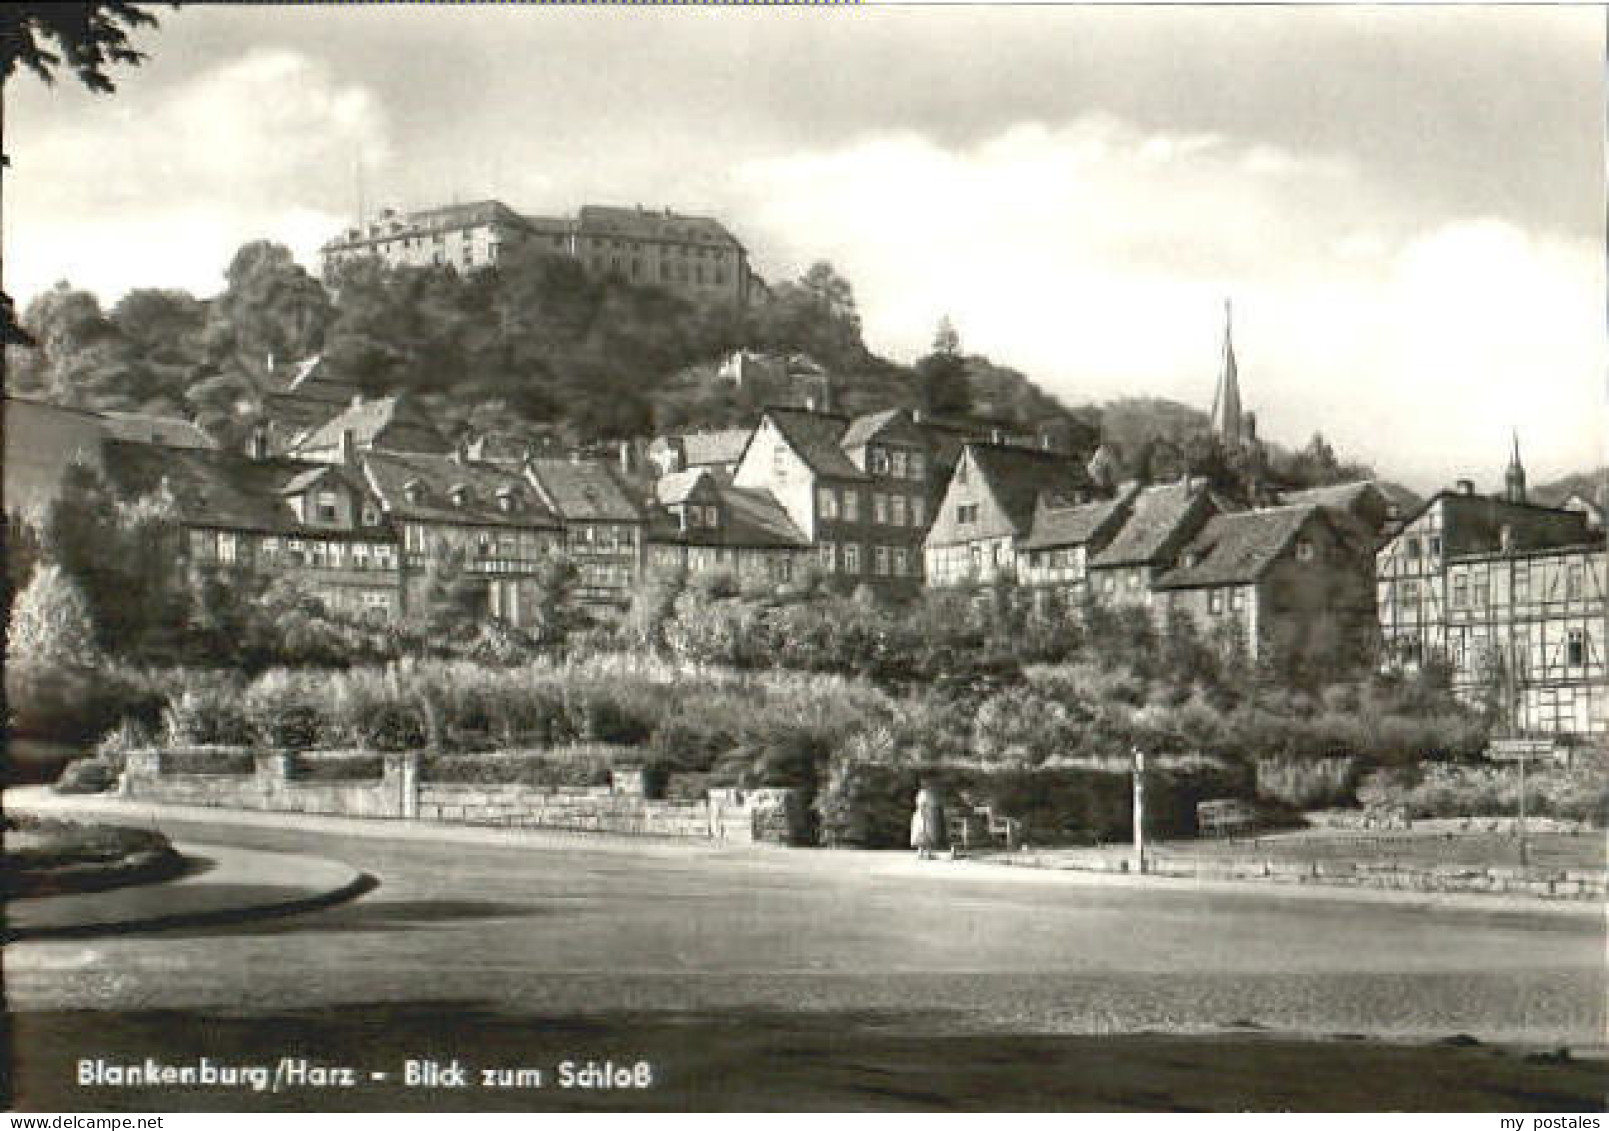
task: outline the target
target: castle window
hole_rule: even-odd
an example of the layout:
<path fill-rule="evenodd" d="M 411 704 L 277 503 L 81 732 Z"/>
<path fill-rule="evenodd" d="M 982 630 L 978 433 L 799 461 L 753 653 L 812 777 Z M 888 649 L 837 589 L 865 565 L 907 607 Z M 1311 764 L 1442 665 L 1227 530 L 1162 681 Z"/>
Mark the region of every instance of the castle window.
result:
<path fill-rule="evenodd" d="M 907 519 L 907 498 L 902 495 L 893 495 L 890 499 L 892 523 L 896 526 L 905 526 Z"/>
<path fill-rule="evenodd" d="M 1530 578 L 1528 568 L 1522 564 L 1516 568 L 1513 578 L 1513 603 L 1518 604 L 1528 602 L 1530 598 Z"/>
<path fill-rule="evenodd" d="M 1417 561 L 1421 556 L 1421 544 L 1418 537 L 1409 537 L 1405 542 L 1405 548 L 1407 557 L 1411 560 Z"/>
<path fill-rule="evenodd" d="M 1584 582 L 1584 566 L 1576 562 L 1568 567 L 1566 578 L 1566 599 L 1571 601 L 1580 600 L 1583 594 Z"/>
<path fill-rule="evenodd" d="M 888 524 L 888 496 L 880 492 L 874 492 L 872 496 L 873 508 L 873 523 L 880 525 Z"/>
<path fill-rule="evenodd" d="M 321 490 L 316 497 L 316 514 L 319 521 L 325 523 L 335 523 L 337 516 L 337 501 L 335 492 L 331 490 Z"/>
<path fill-rule="evenodd" d="M 971 525 L 977 522 L 978 516 L 978 504 L 962 504 L 957 507 L 956 518 L 957 523 L 961 525 Z"/>
<path fill-rule="evenodd" d="M 925 500 L 919 497 L 912 497 L 910 501 L 910 507 L 911 525 L 919 528 L 925 526 Z"/>
<path fill-rule="evenodd" d="M 1585 635 L 1583 629 L 1569 629 L 1568 634 L 1566 648 L 1568 667 L 1582 667 L 1585 663 Z"/>
<path fill-rule="evenodd" d="M 925 474 L 925 459 L 923 454 L 919 452 L 910 452 L 908 459 L 909 476 L 913 479 L 923 479 Z"/>
<path fill-rule="evenodd" d="M 1300 562 L 1312 562 L 1316 557 L 1316 547 L 1310 539 L 1299 539 L 1296 545 L 1296 559 Z"/>
<path fill-rule="evenodd" d="M 888 547 L 879 545 L 874 548 L 874 573 L 880 576 L 887 576 L 889 572 L 889 558 Z"/>
<path fill-rule="evenodd" d="M 891 453 L 891 474 L 898 478 L 904 478 L 907 473 L 907 454 L 902 451 L 896 450 Z"/>
<path fill-rule="evenodd" d="M 1221 615 L 1224 610 L 1224 593 L 1220 590 L 1214 589 L 1209 591 L 1208 598 L 1208 612 L 1213 615 Z"/>
<path fill-rule="evenodd" d="M 828 541 L 822 541 L 819 548 L 821 566 L 824 571 L 833 572 L 837 569 L 836 550 L 835 543 Z"/>
<path fill-rule="evenodd" d="M 846 522 L 859 522 L 859 491 L 854 488 L 845 488 L 843 494 L 843 517 Z"/>
<path fill-rule="evenodd" d="M 1468 588 L 1468 578 L 1463 572 L 1453 574 L 1451 602 L 1454 608 L 1463 608 L 1467 606 L 1469 597 Z"/>

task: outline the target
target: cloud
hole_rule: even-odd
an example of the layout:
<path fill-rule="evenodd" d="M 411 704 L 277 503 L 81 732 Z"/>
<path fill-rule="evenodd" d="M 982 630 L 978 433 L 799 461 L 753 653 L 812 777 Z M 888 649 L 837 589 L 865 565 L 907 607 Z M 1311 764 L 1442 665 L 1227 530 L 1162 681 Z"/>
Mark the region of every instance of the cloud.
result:
<path fill-rule="evenodd" d="M 872 345 L 907 359 L 926 351 L 939 316 L 953 316 L 969 348 L 1021 368 L 1072 402 L 1151 392 L 1203 405 L 1211 399 L 1221 337 L 1221 298 L 1233 294 L 1244 393 L 1262 412 L 1264 435 L 1296 445 L 1320 429 L 1345 451 L 1426 487 L 1499 464 L 1509 423 L 1531 436 L 1534 479 L 1594 463 L 1602 457 L 1602 259 L 1586 242 L 1530 233 L 1512 223 L 1480 217 L 1429 219 L 1341 153 L 1302 153 L 1209 133 L 1177 134 L 1144 130 L 1111 115 L 1090 115 L 1064 125 L 1023 124 L 967 147 L 945 147 L 914 133 L 888 134 L 838 148 L 745 165 L 733 205 L 773 273 L 787 275 L 815 258 L 828 258 L 855 283 Z"/>
<path fill-rule="evenodd" d="M 206 293 L 216 288 L 232 251 L 250 238 L 269 237 L 289 243 L 304 259 L 340 225 L 353 206 L 355 158 L 377 166 L 390 156 L 390 130 L 384 108 L 363 86 L 337 82 L 327 67 L 295 51 L 279 49 L 249 51 L 145 102 L 118 99 L 90 103 L 74 119 L 33 136 L 21 129 L 7 181 L 7 289 L 24 298 L 63 277 L 96 291 L 109 301 L 132 285 L 183 286 Z"/>

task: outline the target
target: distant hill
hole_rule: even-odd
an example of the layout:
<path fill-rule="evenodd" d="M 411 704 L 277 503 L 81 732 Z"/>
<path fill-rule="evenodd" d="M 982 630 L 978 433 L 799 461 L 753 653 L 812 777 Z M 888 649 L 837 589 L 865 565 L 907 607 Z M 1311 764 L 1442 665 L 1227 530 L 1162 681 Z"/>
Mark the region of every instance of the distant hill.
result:
<path fill-rule="evenodd" d="M 1538 485 L 1530 489 L 1529 494 L 1532 501 L 1551 506 L 1559 506 L 1574 493 L 1590 500 L 1599 499 L 1609 469 L 1601 467 L 1595 470 L 1575 473 L 1545 484 Z"/>

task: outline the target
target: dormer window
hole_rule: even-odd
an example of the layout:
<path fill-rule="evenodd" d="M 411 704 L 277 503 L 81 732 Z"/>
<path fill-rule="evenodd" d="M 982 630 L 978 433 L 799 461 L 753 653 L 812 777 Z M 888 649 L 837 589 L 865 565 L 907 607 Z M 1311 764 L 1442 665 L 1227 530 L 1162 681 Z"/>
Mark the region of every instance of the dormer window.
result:
<path fill-rule="evenodd" d="M 1296 560 L 1300 562 L 1310 562 L 1316 559 L 1317 553 L 1316 545 L 1309 539 L 1304 538 L 1297 541 L 1295 550 Z"/>
<path fill-rule="evenodd" d="M 371 503 L 365 503 L 362 508 L 361 516 L 363 525 L 368 526 L 378 526 L 381 521 L 381 513 L 378 507 Z"/>
<path fill-rule="evenodd" d="M 337 519 L 337 497 L 335 491 L 326 489 L 318 492 L 315 499 L 315 514 L 318 522 L 334 524 Z"/>
<path fill-rule="evenodd" d="M 468 504 L 471 496 L 468 486 L 463 484 L 453 484 L 448 491 L 449 499 L 454 507 L 462 508 Z"/>
<path fill-rule="evenodd" d="M 512 487 L 504 485 L 497 490 L 496 496 L 499 509 L 506 513 L 511 513 L 517 508 L 518 500 L 516 493 Z"/>
<path fill-rule="evenodd" d="M 410 504 L 417 504 L 424 498 L 424 484 L 419 479 L 411 479 L 403 484 L 403 495 Z"/>
<path fill-rule="evenodd" d="M 704 525 L 712 529 L 719 528 L 719 512 L 717 506 L 710 506 L 702 507 Z"/>

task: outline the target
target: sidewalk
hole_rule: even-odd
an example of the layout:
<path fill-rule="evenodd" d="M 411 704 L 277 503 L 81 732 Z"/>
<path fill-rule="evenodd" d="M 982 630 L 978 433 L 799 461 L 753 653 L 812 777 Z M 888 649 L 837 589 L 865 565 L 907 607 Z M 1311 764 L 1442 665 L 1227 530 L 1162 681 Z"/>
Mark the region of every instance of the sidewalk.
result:
<path fill-rule="evenodd" d="M 315 909 L 352 899 L 375 886 L 374 879 L 340 862 L 305 855 L 261 851 L 183 842 L 174 845 L 190 866 L 185 873 L 171 880 L 94 892 L 14 899 L 7 903 L 7 939 L 34 939 L 81 937 L 212 923 L 230 923 Z"/>

